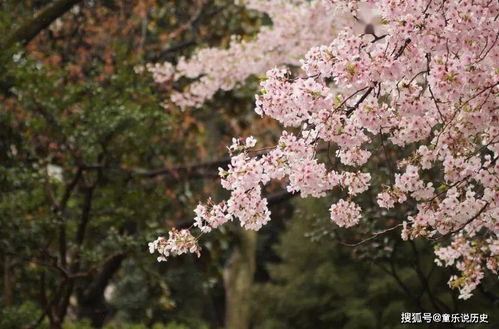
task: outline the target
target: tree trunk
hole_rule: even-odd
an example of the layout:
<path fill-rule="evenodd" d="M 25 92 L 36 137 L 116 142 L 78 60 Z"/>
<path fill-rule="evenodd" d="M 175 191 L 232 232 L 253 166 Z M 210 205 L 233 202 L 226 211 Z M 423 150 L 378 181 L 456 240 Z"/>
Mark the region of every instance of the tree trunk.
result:
<path fill-rule="evenodd" d="M 237 238 L 232 247 L 232 253 L 224 268 L 225 310 L 224 320 L 225 324 L 225 329 L 248 329 L 250 324 L 251 298 L 256 262 L 256 247 L 257 235 L 255 231 L 249 231 L 241 228 L 236 224 L 233 231 Z M 220 149 L 221 134 L 226 123 L 221 120 L 219 116 L 209 115 L 203 120 L 206 125 L 206 129 L 211 133 L 207 136 L 206 145 L 207 150 L 212 154 L 216 154 L 218 149 Z M 221 196 L 219 181 L 213 181 L 206 183 L 212 186 L 215 199 Z"/>
<path fill-rule="evenodd" d="M 12 279 L 11 275 L 12 275 L 11 271 L 10 257 L 7 255 L 5 255 L 4 260 L 4 304 L 5 308 L 12 306 Z"/>
<path fill-rule="evenodd" d="M 245 230 L 241 228 L 237 228 L 238 232 L 239 242 L 234 248 L 233 252 L 224 270 L 224 282 L 226 298 L 225 329 L 248 329 L 250 325 L 252 289 L 256 263 L 255 256 L 256 249 L 257 235 L 255 231 Z"/>
<path fill-rule="evenodd" d="M 62 324 L 58 321 L 54 321 L 50 323 L 50 329 L 62 329 Z"/>
<path fill-rule="evenodd" d="M 102 327 L 110 311 L 109 306 L 104 296 L 105 290 L 114 274 L 119 270 L 126 255 L 120 254 L 109 259 L 103 266 L 101 271 L 93 276 L 81 287 L 77 291 L 78 308 L 76 313 L 79 319 L 90 318 L 91 325 L 96 328 Z"/>

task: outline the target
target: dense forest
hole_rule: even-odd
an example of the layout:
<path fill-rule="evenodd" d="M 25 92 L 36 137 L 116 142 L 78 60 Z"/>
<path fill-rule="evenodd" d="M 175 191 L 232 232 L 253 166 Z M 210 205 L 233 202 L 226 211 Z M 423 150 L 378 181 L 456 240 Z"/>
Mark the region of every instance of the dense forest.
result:
<path fill-rule="evenodd" d="M 204 329 L 459 328 L 499 328 L 499 288 L 497 275 L 488 270 L 470 298 L 460 298 L 459 284 L 449 288 L 448 279 L 459 272 L 455 267 L 436 264 L 434 251 L 451 243 L 451 232 L 434 239 L 400 239 L 403 220 L 415 215 L 416 201 L 412 200 L 389 209 L 378 208 L 376 188 L 355 196 L 362 208 L 363 220 L 352 229 L 332 222 L 328 209 L 344 197 L 341 193 L 324 193 L 321 198 L 302 197 L 275 181 L 262 188 L 273 219 L 255 233 L 234 221 L 199 236 L 201 255 L 183 255 L 160 262 L 148 250 L 148 243 L 175 230 L 191 229 L 199 201 L 228 199 L 230 193 L 220 185 L 219 168 L 228 168 L 233 137 L 257 136 L 258 143 L 267 147 L 280 143 L 281 123 L 255 112 L 255 94 L 269 92 L 260 90 L 267 69 L 286 64 L 291 74 L 299 75 L 300 60 L 313 45 L 330 43 L 341 28 L 329 25 L 333 14 L 318 16 L 320 8 L 308 18 L 318 25 L 304 21 L 282 45 L 258 49 L 265 60 L 254 64 L 244 51 L 272 36 L 270 27 L 298 19 L 307 13 L 263 8 L 231 0 L 4 0 L 0 2 L 0 261 L 3 275 L 0 290 L 0 328 L 105 329 Z M 371 146 L 372 156 L 362 170 L 372 172 L 371 184 L 380 186 L 389 181 L 400 156 L 408 156 L 416 149 L 375 138 Z M 488 323 L 401 323 L 404 313 L 488 314 Z M 318 159 L 336 168 L 344 168 L 326 142 L 317 148 Z M 230 50 L 229 55 L 214 55 L 209 64 L 200 65 L 205 49 Z M 195 92 L 212 74 L 218 77 L 202 96 Z M 439 171 L 430 168 L 427 178 L 441 180 Z M 483 159 L 494 158 L 495 153 L 481 148 Z M 489 40 L 490 54 L 497 54 L 496 40 Z M 239 61 L 220 63 L 220 58 L 231 55 Z M 497 112 L 497 82 L 491 92 Z M 371 31 L 375 41 L 388 39 Z M 294 6 L 305 1 L 286 1 Z M 494 220 L 497 237 L 497 207 Z"/>

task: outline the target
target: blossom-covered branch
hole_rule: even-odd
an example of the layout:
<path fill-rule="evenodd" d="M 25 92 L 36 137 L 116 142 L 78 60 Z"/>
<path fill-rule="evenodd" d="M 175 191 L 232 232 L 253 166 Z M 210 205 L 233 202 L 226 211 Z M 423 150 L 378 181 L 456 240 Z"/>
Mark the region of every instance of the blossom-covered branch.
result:
<path fill-rule="evenodd" d="M 264 13 L 272 20 L 272 25 L 262 27 L 260 31 L 250 40 L 244 40 L 234 34 L 228 48 L 203 48 L 190 58 L 181 58 L 176 66 L 168 62 L 148 66 L 149 71 L 152 72 L 154 80 L 158 83 L 164 83 L 169 80 L 177 80 L 183 77 L 195 80 L 188 84 L 182 92 L 174 91 L 171 96 L 172 101 L 182 108 L 200 106 L 207 100 L 212 98 L 218 90 L 231 90 L 242 84 L 250 75 L 261 75 L 277 64 L 285 64 L 298 65 L 300 59 L 309 48 L 317 44 L 331 41 L 335 33 L 335 22 L 337 18 L 332 16 L 325 8 L 321 0 L 306 1 L 302 0 L 279 0 L 275 1 L 259 0 L 243 0 L 238 2 L 246 8 Z"/>
<path fill-rule="evenodd" d="M 322 197 L 334 190 L 346 196 L 330 207 L 331 221 L 342 227 L 352 227 L 362 220 L 362 209 L 355 201 L 356 196 L 370 188 L 379 191 L 378 203 L 381 208 L 392 208 L 410 200 L 417 205 L 414 212 L 403 223 L 402 239 L 448 237 L 452 240 L 449 246 L 437 248 L 437 264 L 455 265 L 461 275 L 451 277 L 449 285 L 460 289 L 460 298 L 468 298 L 487 272 L 497 275 L 499 260 L 499 165 L 496 160 L 499 153 L 499 122 L 497 98 L 499 76 L 497 39 L 499 7 L 498 1 L 366 0 L 362 1 L 327 1 L 331 15 L 353 16 L 369 25 L 360 34 L 346 19 L 344 27 L 331 42 L 311 48 L 300 63 L 304 76 L 292 79 L 287 68 L 272 68 L 261 83 L 261 93 L 256 98 L 256 113 L 277 119 L 284 127 L 301 127 L 300 133 L 284 130 L 277 145 L 271 151 L 256 155 L 251 152 L 256 143 L 256 139 L 236 140 L 231 147 L 232 157 L 228 170 L 219 169 L 223 187 L 231 192 L 229 199 L 220 203 L 200 204 L 196 209 L 195 225 L 203 232 L 208 232 L 229 221 L 238 220 L 245 229 L 258 230 L 270 220 L 270 212 L 261 190 L 272 180 L 285 181 L 288 192 L 299 193 L 301 197 Z M 397 170 L 384 186 L 370 186 L 372 178 L 377 172 L 367 172 L 364 165 L 371 160 L 371 150 L 378 137 L 400 149 Z M 335 145 L 343 169 L 330 170 L 317 157 L 316 151 L 320 142 Z M 185 62 L 194 77 L 199 76 L 203 66 Z M 199 104 L 210 93 L 201 93 L 191 104 Z M 271 6 L 269 2 L 256 0 L 255 4 Z M 220 83 L 213 82 L 212 90 L 220 89 Z M 209 85 L 210 81 L 202 77 L 199 83 Z M 273 40 L 256 40 L 260 43 L 268 42 L 271 46 Z M 222 88 L 232 88 L 235 84 L 229 83 Z M 235 74 L 235 80 L 241 81 L 241 75 Z M 310 33 L 320 33 L 312 27 Z"/>

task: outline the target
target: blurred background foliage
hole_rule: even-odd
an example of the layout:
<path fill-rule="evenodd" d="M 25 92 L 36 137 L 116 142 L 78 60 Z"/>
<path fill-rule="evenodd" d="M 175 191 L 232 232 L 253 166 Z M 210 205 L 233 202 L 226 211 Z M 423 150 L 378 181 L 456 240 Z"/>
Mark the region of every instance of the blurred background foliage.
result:
<path fill-rule="evenodd" d="M 320 200 L 295 200 L 278 189 L 269 190 L 274 220 L 256 236 L 229 225 L 201 240 L 204 251 L 200 259 L 185 256 L 160 264 L 147 251 L 147 242 L 175 227 L 189 227 L 195 204 L 200 200 L 223 197 L 216 178 L 217 167 L 226 164 L 226 146 L 233 136 L 255 135 L 271 146 L 280 130 L 273 120 L 259 118 L 252 112 L 257 79 L 249 78 L 246 85 L 231 92 L 221 92 L 201 109 L 180 111 L 163 96 L 170 86 L 156 86 L 148 76 L 135 74 L 134 67 L 150 62 L 175 61 L 207 46 L 227 47 L 231 34 L 252 37 L 269 18 L 236 5 L 232 0 L 144 0 L 140 1 L 96 0 L 75 1 L 71 8 L 28 40 L 12 38 L 19 29 L 32 25 L 32 19 L 45 8 L 63 0 L 5 0 L 0 3 L 0 235 L 0 266 L 2 270 L 0 328 L 202 329 L 207 328 L 247 329 L 316 328 L 400 328 L 400 312 L 488 313 L 493 323 L 481 327 L 499 327 L 497 281 L 486 282 L 471 300 L 463 303 L 447 286 L 448 270 L 434 266 L 432 247 L 423 241 L 401 244 L 397 230 L 353 249 L 341 243 L 361 240 L 374 232 L 400 222 L 408 209 L 397 209 L 390 213 L 376 213 L 372 193 L 364 195 L 363 205 L 373 205 L 358 230 L 339 230 L 329 222 L 327 210 L 334 196 Z M 379 170 L 388 172 L 390 155 L 398 151 L 391 147 L 377 158 Z"/>

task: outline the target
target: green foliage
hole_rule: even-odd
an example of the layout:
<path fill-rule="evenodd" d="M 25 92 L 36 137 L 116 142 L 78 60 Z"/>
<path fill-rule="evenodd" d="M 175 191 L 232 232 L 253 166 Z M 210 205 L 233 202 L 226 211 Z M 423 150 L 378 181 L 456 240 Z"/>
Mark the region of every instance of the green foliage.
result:
<path fill-rule="evenodd" d="M 192 1 L 157 0 L 145 19 L 130 9 L 142 1 L 83 1 L 82 11 L 66 13 L 63 31 L 46 30 L 28 47 L 19 46 L 0 50 L 0 263 L 5 275 L 0 290 L 0 329 L 23 328 L 35 322 L 48 305 L 41 292 L 60 306 L 62 299 L 55 299 L 72 287 L 64 329 L 88 329 L 101 326 L 106 329 L 216 329 L 223 323 L 224 289 L 221 277 L 232 239 L 225 228 L 211 235 L 213 240 L 203 238 L 204 252 L 200 259 L 185 257 L 159 264 L 147 252 L 147 242 L 168 231 L 168 226 L 192 218 L 193 206 L 203 193 L 213 195 L 215 183 L 175 176 L 155 177 L 141 175 L 151 169 L 215 158 L 226 154 L 225 143 L 254 124 L 253 97 L 258 84 L 257 77 L 249 78 L 246 85 L 234 91 L 220 93 L 199 111 L 181 112 L 171 107 L 164 108 L 163 86 L 155 86 L 148 76 L 135 74 L 134 68 L 147 62 L 167 60 L 174 63 L 182 56 L 207 46 L 227 46 L 232 33 L 249 40 L 269 18 L 234 4 L 233 0 L 193 1 L 202 4 L 201 15 L 190 22 L 195 12 Z M 330 202 L 308 201 L 299 202 L 301 212 L 296 212 L 283 235 L 274 223 L 293 212 L 293 207 L 279 205 L 286 213 L 275 212 L 269 229 L 263 229 L 265 247 L 260 250 L 257 267 L 262 268 L 272 259 L 267 272 L 259 273 L 262 282 L 256 290 L 254 329 L 398 328 L 401 311 L 418 311 L 418 303 L 433 311 L 432 299 L 437 298 L 448 306 L 455 302 L 445 283 L 449 273 L 433 269 L 432 253 L 426 244 L 416 243 L 423 273 L 433 273 L 428 281 L 434 294 L 433 298 L 425 292 L 410 260 L 414 259 L 413 248 L 394 246 L 393 239 L 359 248 L 354 254 L 337 243 L 338 239 L 358 240 L 357 236 L 331 229 L 327 211 Z M 5 36 L 50 0 L 7 1 L 0 1 L 0 35 Z M 369 209 L 358 231 L 362 234 L 374 231 L 374 217 L 400 218 L 404 212 L 376 213 Z M 480 295 L 459 306 L 464 310 L 494 313 L 492 302 Z M 389 268 L 392 260 L 399 277 L 418 298 L 407 295 L 394 278 L 380 267 Z M 116 29 L 107 32 L 105 22 L 124 14 Z M 393 156 L 389 153 L 376 157 L 381 170 L 389 170 L 383 163 Z M 262 125 L 262 138 L 273 139 L 275 131 Z M 266 248 L 280 237 L 273 256 Z M 175 37 L 165 37 L 187 23 L 187 27 Z M 386 184 L 386 178 L 378 174 L 373 185 Z M 123 258 L 109 271 L 110 260 L 117 256 Z M 47 329 L 52 325 L 46 317 L 38 328 Z M 367 208 L 376 201 L 366 196 L 363 205 Z M 72 277 L 66 277 L 74 264 L 79 264 Z M 81 170 L 81 175 L 72 189 L 71 184 Z M 103 283 L 98 280 L 103 273 L 108 275 Z M 374 145 L 372 151 L 379 152 L 381 145 Z M 85 213 L 88 198 L 90 202 L 89 212 Z M 396 257 L 388 259 L 397 247 Z M 113 291 L 108 297 L 104 288 Z M 76 238 L 83 232 L 82 242 Z"/>
<path fill-rule="evenodd" d="M 9 307 L 0 309 L 0 329 L 8 329 L 21 328 L 25 327 L 31 323 L 36 320 L 38 309 L 36 304 L 32 302 L 27 302 L 15 307 Z"/>
<path fill-rule="evenodd" d="M 153 328 L 205 328 L 208 321 L 213 328 L 221 323 L 223 308 L 223 290 L 221 278 L 226 240 L 208 243 L 213 254 L 196 263 L 189 259 L 161 265 L 147 255 L 147 242 L 168 231 L 168 226 L 192 217 L 194 195 L 201 195 L 204 182 L 181 177 L 142 176 L 146 171 L 171 165 L 204 160 L 198 151 L 211 142 L 204 120 L 220 108 L 228 108 L 235 113 L 250 112 L 254 86 L 241 90 L 236 97 L 227 92 L 198 113 L 183 113 L 171 107 L 165 107 L 164 87 L 155 85 L 147 74 L 135 74 L 135 68 L 143 63 L 167 60 L 175 63 L 181 55 L 189 56 L 196 48 L 228 45 L 231 33 L 250 38 L 267 21 L 258 13 L 236 5 L 230 0 L 200 2 L 194 6 L 191 2 L 156 0 L 147 7 L 147 18 L 137 13 L 142 1 L 107 1 L 81 2 L 77 11 L 70 11 L 31 41 L 28 48 L 20 44 L 0 51 L 0 228 L 0 265 L 10 279 L 0 287 L 2 304 L 10 305 L 2 310 L 0 328 L 19 328 L 32 324 L 46 307 L 46 298 L 56 306 L 49 310 L 57 315 L 66 311 L 66 328 L 83 328 L 99 326 L 110 319 L 112 328 L 123 328 L 129 323 L 168 323 Z M 0 2 L 0 34 L 6 36 L 50 1 L 7 1 Z M 217 122 L 221 139 L 233 136 L 221 115 Z M 204 155 L 210 159 L 226 152 L 224 144 L 217 140 L 216 148 Z M 115 287 L 111 300 L 104 298 L 105 287 Z M 66 309 L 62 307 L 67 289 L 71 300 Z M 96 283 L 104 273 L 106 282 L 103 289 Z M 251 114 L 239 120 L 247 124 L 255 116 Z M 46 317 L 41 326 L 55 325 Z M 76 319 L 91 318 L 89 322 L 77 322 Z M 110 317 L 104 318 L 98 313 L 103 310 Z M 171 31 L 182 31 L 171 38 Z M 117 263 L 111 263 L 115 257 L 121 257 Z M 13 297 L 4 301 L 4 293 Z M 65 276 L 75 271 L 75 278 Z"/>
<path fill-rule="evenodd" d="M 258 285 L 255 291 L 254 311 L 256 315 L 254 327 L 258 329 L 268 329 L 391 328 L 406 328 L 400 322 L 401 312 L 431 312 L 448 313 L 464 311 L 489 314 L 493 321 L 498 322 L 492 315 L 496 308 L 485 296 L 478 293 L 467 302 L 458 301 L 455 294 L 448 289 L 446 282 L 449 274 L 435 267 L 430 247 L 425 243 L 416 243 L 412 249 L 409 243 L 399 246 L 397 235 L 387 246 L 389 257 L 379 257 L 374 244 L 367 244 L 371 255 L 338 244 L 338 233 L 310 234 L 310 227 L 331 226 L 326 205 L 329 201 L 305 200 L 298 202 L 299 206 L 290 222 L 286 226 L 286 232 L 281 235 L 279 243 L 273 248 L 279 260 L 268 264 L 269 281 Z M 423 282 L 416 271 L 423 271 L 425 278 Z M 390 273 L 392 264 L 395 268 L 396 274 Z M 491 326 L 482 324 L 479 328 L 487 328 Z M 399 284 L 398 279 L 403 283 L 404 287 Z M 431 293 L 426 289 L 426 283 Z"/>

